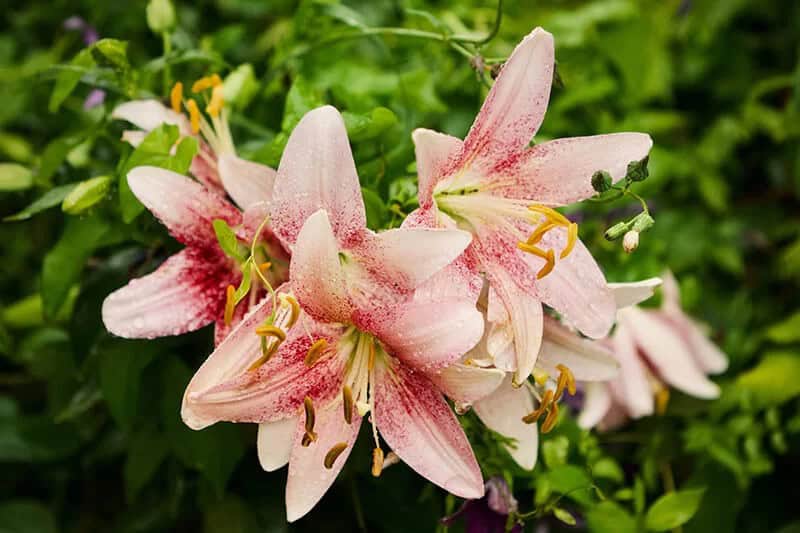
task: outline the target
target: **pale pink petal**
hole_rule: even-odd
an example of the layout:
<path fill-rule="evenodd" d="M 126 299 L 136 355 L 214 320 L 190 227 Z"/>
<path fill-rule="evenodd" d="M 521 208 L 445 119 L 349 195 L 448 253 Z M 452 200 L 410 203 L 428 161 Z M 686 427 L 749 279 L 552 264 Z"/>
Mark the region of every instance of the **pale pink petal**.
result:
<path fill-rule="evenodd" d="M 298 417 L 290 417 L 273 422 L 259 423 L 257 439 L 257 452 L 260 465 L 265 471 L 270 472 L 280 469 L 289 462 L 296 428 L 298 421 Z"/>
<path fill-rule="evenodd" d="M 151 99 L 149 100 L 136 100 L 123 103 L 116 107 L 112 112 L 111 118 L 128 121 L 143 130 L 149 131 L 165 124 L 178 125 L 182 135 L 189 135 L 191 131 L 188 119 L 183 115 L 176 113 L 156 100 Z"/>
<path fill-rule="evenodd" d="M 450 408 L 440 393 L 430 381 L 419 373 L 414 373 L 398 365 L 391 368 L 385 365 L 377 365 L 376 370 L 376 382 L 374 417 L 379 431 L 391 449 L 407 464 L 425 478 L 457 496 L 465 498 L 479 498 L 484 494 L 481 472 L 466 436 Z"/>
<path fill-rule="evenodd" d="M 224 196 L 226 192 L 223 187 L 219 174 L 217 156 L 209 145 L 203 141 L 199 139 L 199 153 L 192 159 L 189 171 L 197 180 L 208 188 L 212 192 Z"/>
<path fill-rule="evenodd" d="M 167 259 L 154 273 L 132 280 L 124 287 L 110 294 L 103 303 L 102 314 L 104 324 L 111 333 L 128 338 L 152 338 L 171 335 L 177 335 L 196 330 L 212 322 L 222 314 L 225 303 L 226 285 L 238 283 L 239 275 L 232 271 L 227 259 L 220 253 L 192 248 L 187 248 Z"/>
<path fill-rule="evenodd" d="M 147 132 L 139 130 L 124 130 L 121 138 L 123 141 L 128 143 L 135 148 L 143 141 L 147 134 Z"/>
<path fill-rule="evenodd" d="M 293 244 L 307 218 L 320 209 L 325 209 L 329 214 L 334 232 L 342 245 L 359 240 L 366 227 L 366 216 L 358 178 L 342 117 L 336 109 L 329 105 L 311 111 L 304 116 L 291 134 L 280 162 L 273 192 L 272 225 L 275 232 L 287 243 Z"/>
<path fill-rule="evenodd" d="M 720 350 L 706 335 L 696 322 L 689 317 L 685 317 L 683 326 L 685 339 L 691 347 L 693 356 L 704 371 L 713 374 L 718 374 L 724 372 L 728 367 L 728 359 L 725 353 Z"/>
<path fill-rule="evenodd" d="M 318 319 L 331 322 L 349 322 L 352 310 L 348 297 L 345 273 L 340 262 L 339 247 L 335 237 L 326 211 L 320 210 L 313 214 L 304 225 L 296 241 L 290 266 L 290 274 L 298 301 L 307 313 Z"/>
<path fill-rule="evenodd" d="M 501 385 L 490 395 L 485 398 L 474 403 L 473 408 L 480 419 L 488 428 L 504 436 L 515 440 L 514 445 L 505 445 L 506 449 L 515 461 L 523 468 L 528 470 L 533 469 L 536 463 L 538 454 L 538 432 L 536 424 L 525 424 L 521 419 L 533 410 L 533 404 L 530 392 L 524 386 L 517 388 L 513 387 L 510 374 Z"/>
<path fill-rule="evenodd" d="M 463 143 L 460 139 L 449 135 L 422 128 L 418 128 L 411 133 L 415 148 L 418 178 L 418 191 L 419 203 L 426 208 L 431 202 L 433 189 L 437 182 L 445 177 L 457 162 Z"/>
<path fill-rule="evenodd" d="M 483 333 L 484 319 L 473 302 L 466 300 L 452 300 L 447 302 L 413 303 L 404 306 L 403 311 L 396 319 L 381 326 L 380 339 L 388 348 L 391 354 L 410 366 L 419 370 L 428 371 L 442 368 L 456 361 L 479 342 Z"/>
<path fill-rule="evenodd" d="M 184 176 L 162 168 L 147 166 L 140 166 L 130 171 L 127 176 L 129 186 L 138 199 L 163 223 L 177 240 L 185 244 L 217 248 L 217 241 L 212 222 L 216 219 L 222 219 L 233 227 L 241 223 L 241 213 L 232 205 L 218 195 L 212 193 L 200 184 Z"/>
<path fill-rule="evenodd" d="M 682 313 L 680 297 L 680 288 L 678 283 L 672 272 L 669 270 L 665 270 L 662 274 L 662 307 L 667 311 L 676 313 Z"/>
<path fill-rule="evenodd" d="M 653 142 L 648 135 L 639 133 L 617 133 L 605 135 L 557 139 L 537 145 L 524 152 L 518 159 L 494 170 L 490 180 L 494 184 L 493 194 L 506 197 L 533 200 L 546 205 L 568 205 L 597 194 L 591 183 L 592 175 L 599 170 L 607 171 L 615 181 L 625 177 L 628 163 L 643 159 L 649 152 Z"/>
<path fill-rule="evenodd" d="M 286 488 L 286 500 L 287 520 L 292 523 L 307 514 L 325 494 L 340 472 L 351 452 L 361 424 L 361 418 L 355 415 L 350 425 L 344 420 L 342 402 L 340 398 L 326 405 L 316 407 L 314 431 L 318 434 L 318 440 L 303 448 L 301 442 L 305 429 L 304 425 L 305 419 L 301 416 L 296 426 L 289 466 L 288 478 Z M 332 447 L 339 443 L 346 443 L 347 446 L 334 462 L 331 469 L 324 468 L 325 456 Z"/>
<path fill-rule="evenodd" d="M 639 357 L 636 345 L 631 333 L 630 328 L 626 322 L 620 320 L 611 339 L 612 349 L 615 356 L 620 364 L 619 376 L 611 382 L 612 392 L 620 404 L 622 404 L 633 419 L 654 414 L 654 403 L 653 390 L 648 377 L 647 369 Z"/>
<path fill-rule="evenodd" d="M 500 72 L 464 142 L 463 158 L 467 160 L 473 159 L 486 170 L 501 165 L 524 149 L 532 139 L 542 122 L 548 105 L 554 70 L 554 45 L 552 35 L 537 27 L 517 46 Z"/>
<path fill-rule="evenodd" d="M 656 288 L 660 286 L 662 282 L 661 278 L 650 278 L 638 282 L 622 283 L 609 283 L 608 286 L 612 291 L 615 299 L 616 305 L 618 309 L 638 304 L 650 298 L 654 293 Z"/>
<path fill-rule="evenodd" d="M 438 373 L 429 375 L 431 381 L 451 399 L 459 405 L 469 405 L 493 392 L 500 384 L 506 376 L 506 372 L 495 368 L 482 368 L 461 363 L 455 363 Z"/>
<path fill-rule="evenodd" d="M 611 393 L 607 384 L 595 382 L 588 382 L 583 387 L 583 395 L 584 399 L 583 406 L 578 418 L 577 422 L 580 427 L 584 429 L 590 429 L 598 425 L 608 413 L 612 407 L 612 400 Z"/>
<path fill-rule="evenodd" d="M 606 381 L 615 378 L 619 371 L 619 365 L 611 352 L 596 341 L 592 341 L 581 337 L 573 331 L 567 328 L 551 317 L 544 316 L 543 340 L 537 363 L 538 367 L 554 376 L 559 374 L 558 365 L 566 366 L 578 381 Z"/>
<path fill-rule="evenodd" d="M 668 322 L 661 320 L 655 312 L 646 312 L 635 307 L 630 307 L 620 311 L 620 321 L 624 320 L 629 325 L 632 335 L 642 352 L 656 369 L 658 374 L 665 382 L 686 393 L 701 398 L 716 398 L 719 394 L 719 387 L 707 378 L 692 357 L 689 346 L 683 341 L 679 331 L 672 328 Z"/>
<path fill-rule="evenodd" d="M 218 170 L 220 179 L 226 191 L 238 206 L 244 210 L 256 203 L 270 202 L 276 171 L 267 166 L 240 158 L 233 154 L 221 154 L 218 159 Z"/>

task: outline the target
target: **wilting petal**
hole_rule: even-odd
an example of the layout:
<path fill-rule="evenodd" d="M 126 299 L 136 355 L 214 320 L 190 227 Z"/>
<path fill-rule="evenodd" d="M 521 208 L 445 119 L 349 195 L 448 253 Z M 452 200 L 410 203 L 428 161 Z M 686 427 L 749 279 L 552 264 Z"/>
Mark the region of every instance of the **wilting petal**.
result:
<path fill-rule="evenodd" d="M 604 381 L 612 379 L 616 376 L 619 370 L 619 366 L 612 353 L 597 342 L 582 338 L 576 333 L 563 326 L 554 319 L 545 316 L 542 345 L 536 366 L 555 376 L 560 372 L 557 366 L 562 365 L 566 366 L 578 381 Z"/>
<path fill-rule="evenodd" d="M 366 216 L 358 178 L 342 116 L 331 105 L 312 110 L 303 117 L 290 136 L 280 163 L 273 193 L 272 224 L 275 233 L 290 245 L 294 243 L 307 218 L 320 209 L 325 209 L 329 214 L 334 233 L 342 245 L 359 240 L 366 227 Z"/>
<path fill-rule="evenodd" d="M 240 158 L 233 154 L 221 154 L 218 159 L 218 170 L 220 179 L 226 191 L 238 206 L 243 210 L 256 203 L 267 202 L 271 200 L 272 190 L 276 173 L 273 169 L 267 166 Z"/>
<path fill-rule="evenodd" d="M 632 418 L 637 418 L 654 414 L 654 404 L 653 391 L 647 375 L 647 371 L 638 354 L 636 345 L 627 323 L 620 321 L 617 326 L 611 339 L 613 352 L 620 365 L 619 376 L 611 383 L 612 391 L 620 402 L 626 409 Z"/>
<path fill-rule="evenodd" d="M 552 35 L 537 27 L 516 47 L 498 76 L 464 142 L 463 154 L 465 159 L 476 157 L 476 162 L 486 168 L 501 164 L 525 148 L 532 139 L 542 122 L 548 104 L 554 69 L 554 45 Z"/>
<path fill-rule="evenodd" d="M 430 379 L 451 399 L 460 404 L 471 404 L 478 400 L 487 396 L 498 387 L 506 376 L 506 372 L 495 368 L 481 368 L 476 366 L 459 363 L 455 363 L 436 374 L 431 374 Z"/>
<path fill-rule="evenodd" d="M 612 291 L 615 299 L 616 305 L 618 309 L 638 304 L 648 299 L 653 295 L 656 288 L 660 286 L 662 282 L 661 278 L 650 278 L 641 281 L 628 283 L 609 283 L 608 286 Z"/>
<path fill-rule="evenodd" d="M 318 319 L 331 322 L 349 322 L 351 307 L 347 295 L 345 274 L 340 263 L 339 248 L 328 218 L 327 211 L 321 210 L 313 214 L 303 227 L 297 239 L 290 266 L 290 276 L 293 282 L 297 299 L 306 312 Z"/>
<path fill-rule="evenodd" d="M 424 206 L 428 206 L 431 202 L 433 189 L 437 182 L 448 175 L 449 169 L 454 166 L 463 144 L 462 140 L 449 135 L 422 128 L 418 128 L 411 133 L 415 148 L 418 178 L 419 203 Z"/>
<path fill-rule="evenodd" d="M 586 429 L 591 429 L 600 423 L 612 407 L 612 399 L 610 391 L 607 385 L 603 383 L 591 382 L 585 384 L 583 388 L 584 403 L 577 422 L 580 427 Z"/>
<path fill-rule="evenodd" d="M 565 259 L 557 259 L 555 267 L 551 273 L 537 280 L 536 292 L 542 301 L 562 314 L 565 320 L 589 337 L 598 338 L 606 336 L 614 322 L 616 313 L 616 305 L 613 293 L 608 287 L 604 276 L 598 265 L 582 242 L 578 239 L 571 253 Z M 540 246 L 544 249 L 562 250 L 566 244 L 566 231 L 555 229 L 548 232 L 542 239 Z"/>
<path fill-rule="evenodd" d="M 648 135 L 639 133 L 618 133 L 598 136 L 557 139 L 537 145 L 524 152 L 513 164 L 497 169 L 490 179 L 495 185 L 493 193 L 504 197 L 535 200 L 540 203 L 551 205 L 568 205 L 597 194 L 591 183 L 592 175 L 599 170 L 606 170 L 615 181 L 625 177 L 628 163 L 643 159 L 648 153 L 653 143 Z"/>
<path fill-rule="evenodd" d="M 417 369 L 427 371 L 441 368 L 454 362 L 477 344 L 483 333 L 483 318 L 473 302 L 466 300 L 456 300 L 448 302 L 411 303 L 403 307 L 403 312 L 395 319 L 381 327 L 380 340 L 387 345 L 393 355 L 408 365 Z"/>
<path fill-rule="evenodd" d="M 153 338 L 169 335 L 177 335 L 198 329 L 212 322 L 222 314 L 225 302 L 225 291 L 228 284 L 238 283 L 238 277 L 230 268 L 228 261 L 221 253 L 193 248 L 187 248 L 167 259 L 154 273 L 132 280 L 124 287 L 110 294 L 105 300 L 102 307 L 103 322 L 111 333 L 127 338 Z"/>
<path fill-rule="evenodd" d="M 501 385 L 490 395 L 485 398 L 474 403 L 473 408 L 478 416 L 487 427 L 504 436 L 515 439 L 515 446 L 507 445 L 506 449 L 512 457 L 522 468 L 530 470 L 535 466 L 538 454 L 538 433 L 536 424 L 525 424 L 521 419 L 533 410 L 533 404 L 530 392 L 526 387 L 514 388 L 510 374 Z"/>
<path fill-rule="evenodd" d="M 149 100 L 138 100 L 126 102 L 116 107 L 112 113 L 112 118 L 120 120 L 125 120 L 146 131 L 150 131 L 164 124 L 178 125 L 182 135 L 189 135 L 191 131 L 188 121 L 185 116 L 174 112 L 172 109 L 168 108 L 156 100 L 151 99 Z"/>
<path fill-rule="evenodd" d="M 296 428 L 298 421 L 298 417 L 290 417 L 278 421 L 262 423 L 258 425 L 257 448 L 259 463 L 265 471 L 270 472 L 280 469 L 289 462 Z"/>
<path fill-rule="evenodd" d="M 323 407 L 317 407 L 314 430 L 319 438 L 306 447 L 302 446 L 301 441 L 305 431 L 304 423 L 305 419 L 301 416 L 296 426 L 293 445 L 289 465 L 289 470 L 286 488 L 286 500 L 287 520 L 292 523 L 308 513 L 326 493 L 340 472 L 351 452 L 360 428 L 361 418 L 355 415 L 350 425 L 344 420 L 342 402 L 340 398 Z M 334 462 L 331 469 L 325 468 L 324 461 L 329 450 L 338 443 L 347 443 L 346 447 Z"/>
<path fill-rule="evenodd" d="M 466 498 L 480 498 L 483 494 L 483 481 L 478 465 L 466 436 L 447 403 L 430 381 L 420 374 L 408 371 L 399 364 L 392 368 L 379 364 L 376 368 L 375 419 L 379 431 L 392 450 L 407 464 L 424 477 L 455 495 Z"/>
<path fill-rule="evenodd" d="M 127 176 L 129 186 L 138 199 L 164 224 L 175 238 L 183 244 L 217 248 L 217 242 L 212 223 L 213 219 L 222 219 L 233 227 L 241 223 L 241 213 L 224 199 L 208 190 L 200 184 L 184 176 L 162 168 L 147 166 L 140 166 L 130 171 Z"/>
<path fill-rule="evenodd" d="M 620 319 L 628 323 L 635 341 L 650 362 L 657 370 L 658 374 L 665 382 L 686 393 L 701 398 L 716 398 L 719 394 L 719 387 L 707 378 L 695 362 L 686 343 L 682 339 L 679 331 L 672 328 L 669 323 L 661 319 L 653 312 L 645 312 L 633 306 L 620 311 Z"/>

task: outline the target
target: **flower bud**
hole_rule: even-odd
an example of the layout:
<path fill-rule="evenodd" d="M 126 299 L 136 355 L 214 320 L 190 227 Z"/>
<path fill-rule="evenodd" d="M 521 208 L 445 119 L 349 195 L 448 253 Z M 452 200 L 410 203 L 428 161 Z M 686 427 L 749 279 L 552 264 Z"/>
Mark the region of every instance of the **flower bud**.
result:
<path fill-rule="evenodd" d="M 161 34 L 170 30 L 175 26 L 176 20 L 175 11 L 173 6 L 171 0 L 150 0 L 147 6 L 146 11 L 147 24 L 151 31 L 157 34 Z"/>
<path fill-rule="evenodd" d="M 645 231 L 652 227 L 655 221 L 648 213 L 643 212 L 638 215 L 632 220 L 632 227 L 631 229 L 640 233 Z"/>
<path fill-rule="evenodd" d="M 593 188 L 596 192 L 601 193 L 608 191 L 612 187 L 613 181 L 611 176 L 608 172 L 603 170 L 599 170 L 592 175 L 591 182 Z"/>
<path fill-rule="evenodd" d="M 111 185 L 111 178 L 108 176 L 98 176 L 78 183 L 62 201 L 62 211 L 68 214 L 75 215 L 79 215 L 101 201 L 106 197 Z"/>
<path fill-rule="evenodd" d="M 627 165 L 626 180 L 636 182 L 644 181 L 649 175 L 648 165 L 649 159 L 649 155 L 638 161 L 632 161 Z"/>
<path fill-rule="evenodd" d="M 624 222 L 619 222 L 607 230 L 604 235 L 607 240 L 612 241 L 616 240 L 622 237 L 630 228 L 630 223 L 622 221 Z"/>
<path fill-rule="evenodd" d="M 627 253 L 631 253 L 636 250 L 639 244 L 639 232 L 634 230 L 626 232 L 623 238 L 623 248 Z"/>

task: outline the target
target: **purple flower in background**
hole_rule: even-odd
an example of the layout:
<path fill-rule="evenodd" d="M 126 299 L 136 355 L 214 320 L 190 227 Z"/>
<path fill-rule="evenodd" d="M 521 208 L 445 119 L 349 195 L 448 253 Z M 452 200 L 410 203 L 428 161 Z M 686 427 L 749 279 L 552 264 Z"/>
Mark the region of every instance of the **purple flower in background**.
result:
<path fill-rule="evenodd" d="M 96 29 L 84 19 L 78 16 L 72 16 L 63 21 L 63 26 L 66 30 L 73 31 L 77 31 L 82 33 L 82 40 L 86 46 L 90 46 L 99 40 L 99 35 Z M 84 110 L 88 110 L 92 108 L 103 104 L 106 95 L 105 91 L 98 89 L 93 89 L 86 98 L 83 105 Z"/>
<path fill-rule="evenodd" d="M 468 500 L 453 514 L 441 519 L 442 524 L 449 526 L 453 525 L 458 518 L 464 518 L 466 533 L 505 533 L 509 515 L 516 512 L 518 508 L 518 504 L 504 479 L 498 476 L 494 476 L 485 483 L 485 495 L 479 499 Z M 522 533 L 522 525 L 516 522 L 510 530 L 513 533 Z"/>
<path fill-rule="evenodd" d="M 84 109 L 87 110 L 97 106 L 102 105 L 105 99 L 106 93 L 104 90 L 98 89 L 93 89 L 89 94 L 85 100 L 83 106 Z"/>

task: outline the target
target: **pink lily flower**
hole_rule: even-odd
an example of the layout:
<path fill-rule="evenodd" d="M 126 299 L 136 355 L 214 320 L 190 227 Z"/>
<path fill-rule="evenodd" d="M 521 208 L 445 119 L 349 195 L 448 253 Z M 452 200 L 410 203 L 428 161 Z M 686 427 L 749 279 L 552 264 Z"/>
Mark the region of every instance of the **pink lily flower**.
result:
<path fill-rule="evenodd" d="M 622 424 L 628 418 L 637 418 L 664 411 L 668 402 L 670 386 L 696 398 L 711 399 L 719 397 L 719 387 L 707 378 L 707 374 L 724 373 L 728 363 L 726 355 L 706 337 L 697 323 L 682 311 L 678 286 L 670 271 L 663 275 L 663 302 L 660 309 L 647 309 L 631 306 L 619 310 L 617 327 L 607 343 L 621 365 L 619 377 L 607 384 L 589 387 L 585 391 L 585 404 L 578 422 L 584 427 L 599 425 L 602 429 L 609 429 Z"/>
<path fill-rule="evenodd" d="M 462 356 L 481 338 L 483 322 L 473 300 L 441 282 L 440 271 L 461 254 L 471 239 L 464 231 L 408 227 L 377 233 L 368 230 L 358 178 L 341 115 L 330 106 L 309 112 L 292 132 L 280 164 L 270 211 L 273 230 L 291 250 L 290 281 L 279 288 L 276 295 L 256 307 L 207 359 L 187 386 L 181 414 L 187 426 L 197 430 L 220 421 L 259 423 L 258 451 L 261 464 L 268 472 L 289 464 L 286 492 L 287 519 L 293 522 L 309 512 L 331 486 L 350 453 L 363 419 L 368 416 L 374 441 L 372 473 L 379 476 L 385 459 L 378 434 L 399 458 L 423 476 L 452 493 L 469 499 L 483 496 L 483 480 L 473 452 L 460 425 L 431 376 Z"/>
<path fill-rule="evenodd" d="M 542 303 L 547 304 L 584 334 L 595 339 L 605 336 L 613 323 L 615 314 L 614 298 L 598 265 L 578 237 L 578 226 L 551 208 L 586 199 L 595 194 L 590 181 L 594 172 L 605 169 L 617 181 L 625 176 L 628 163 L 645 158 L 653 143 L 647 134 L 627 133 L 560 139 L 529 146 L 545 115 L 553 76 L 554 48 L 552 35 L 538 27 L 518 45 L 504 66 L 464 141 L 430 130 L 418 129 L 414 132 L 419 180 L 420 217 L 442 226 L 456 225 L 474 235 L 467 252 L 468 262 L 485 275 L 489 283 L 488 301 L 489 335 L 487 341 L 489 352 L 510 350 L 511 357 L 498 357 L 499 368 L 515 372 L 514 381 L 519 385 L 533 371 L 542 337 L 543 321 Z"/>

